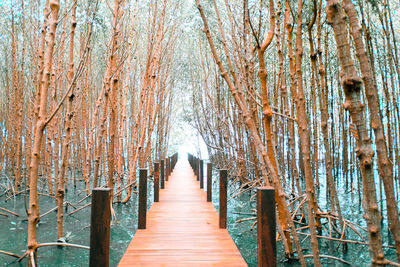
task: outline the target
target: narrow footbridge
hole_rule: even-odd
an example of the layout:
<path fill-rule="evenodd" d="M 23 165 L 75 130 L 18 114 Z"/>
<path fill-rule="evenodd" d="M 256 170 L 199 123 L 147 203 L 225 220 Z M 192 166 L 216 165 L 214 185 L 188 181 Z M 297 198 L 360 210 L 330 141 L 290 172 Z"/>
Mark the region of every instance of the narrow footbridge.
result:
<path fill-rule="evenodd" d="M 207 201 L 207 194 L 201 187 L 187 159 L 181 159 L 176 164 L 168 180 L 165 184 L 165 188 L 160 190 L 159 197 L 159 202 L 154 202 L 146 217 L 146 229 L 138 229 L 120 262 L 118 266 L 239 266 L 247 266 L 238 249 L 226 229 L 220 229 L 218 214 L 212 203 Z"/>

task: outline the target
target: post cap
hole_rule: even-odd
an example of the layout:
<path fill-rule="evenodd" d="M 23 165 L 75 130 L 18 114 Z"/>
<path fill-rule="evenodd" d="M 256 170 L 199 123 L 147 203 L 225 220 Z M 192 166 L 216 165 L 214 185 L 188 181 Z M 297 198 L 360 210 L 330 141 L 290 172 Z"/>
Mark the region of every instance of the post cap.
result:
<path fill-rule="evenodd" d="M 263 186 L 261 187 L 257 187 L 257 190 L 260 191 L 266 191 L 273 190 L 274 191 L 275 190 L 274 187 L 270 186 Z"/>
<path fill-rule="evenodd" d="M 96 187 L 98 188 L 93 188 L 92 191 L 104 191 L 107 192 L 112 190 L 110 188 L 106 188 Z"/>

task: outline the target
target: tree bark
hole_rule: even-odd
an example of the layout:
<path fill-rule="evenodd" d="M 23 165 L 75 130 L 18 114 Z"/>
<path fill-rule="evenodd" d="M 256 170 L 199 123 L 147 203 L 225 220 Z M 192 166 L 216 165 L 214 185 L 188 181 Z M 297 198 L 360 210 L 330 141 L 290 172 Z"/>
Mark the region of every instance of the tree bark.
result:
<path fill-rule="evenodd" d="M 353 37 L 356 50 L 356 55 L 360 64 L 361 73 L 369 109 L 371 127 L 374 131 L 375 137 L 375 142 L 378 161 L 378 167 L 381 180 L 382 178 L 386 196 L 386 206 L 387 210 L 389 227 L 394 238 L 396 248 L 397 260 L 400 261 L 400 229 L 399 214 L 395 198 L 393 182 L 393 168 L 392 163 L 388 158 L 388 152 L 385 139 L 384 130 L 381 118 L 379 104 L 379 100 L 373 77 L 373 73 L 371 70 L 370 65 L 363 41 L 361 32 L 355 8 L 351 0 L 344 0 L 344 8 L 349 17 L 349 20 L 351 28 L 351 33 Z"/>
<path fill-rule="evenodd" d="M 366 213 L 364 216 L 367 222 L 368 227 L 370 252 L 373 266 L 383 266 L 384 254 L 382 248 L 382 243 L 380 221 L 380 216 L 377 205 L 375 183 L 373 171 L 373 156 L 374 152 L 372 148 L 364 115 L 364 108 L 360 100 L 362 93 L 362 80 L 357 74 L 354 64 L 351 59 L 350 46 L 347 34 L 345 16 L 341 5 L 335 0 L 328 0 L 328 4 L 326 8 L 327 21 L 333 28 L 338 49 L 338 56 L 341 67 L 341 81 L 346 99 L 344 106 L 349 112 L 352 118 L 353 123 L 356 125 L 358 134 L 357 145 L 357 156 L 360 162 L 362 182 L 365 201 L 363 205 Z"/>
<path fill-rule="evenodd" d="M 44 73 L 41 82 L 39 106 L 38 107 L 39 110 L 35 127 L 33 146 L 31 156 L 30 168 L 29 172 L 30 182 L 29 207 L 28 216 L 28 250 L 35 253 L 37 247 L 36 226 L 40 218 L 39 212 L 38 193 L 38 170 L 41 153 L 40 149 L 42 141 L 44 128 L 45 128 L 47 105 L 47 99 L 53 60 L 53 54 L 55 43 L 55 38 L 60 4 L 58 0 L 51 0 L 50 2 L 51 18 L 49 26 L 49 38 L 48 38 L 46 51 L 44 59 Z M 46 14 L 46 9 L 43 13 Z"/>

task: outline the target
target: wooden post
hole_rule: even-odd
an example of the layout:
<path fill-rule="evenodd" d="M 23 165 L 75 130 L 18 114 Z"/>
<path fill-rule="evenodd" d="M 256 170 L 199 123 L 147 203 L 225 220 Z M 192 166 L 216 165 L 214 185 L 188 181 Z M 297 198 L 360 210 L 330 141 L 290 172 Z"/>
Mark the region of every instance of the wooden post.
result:
<path fill-rule="evenodd" d="M 172 157 L 170 157 L 172 156 L 168 157 L 169 163 L 169 176 L 171 176 L 172 172 Z"/>
<path fill-rule="evenodd" d="M 193 170 L 195 176 L 196 174 L 196 165 L 197 159 L 194 155 L 193 160 Z"/>
<path fill-rule="evenodd" d="M 139 180 L 139 196 L 138 217 L 138 229 L 146 229 L 146 222 L 147 202 L 147 169 L 140 169 Z"/>
<path fill-rule="evenodd" d="M 198 182 L 200 179 L 200 159 L 197 158 L 196 161 L 196 178 Z"/>
<path fill-rule="evenodd" d="M 203 160 L 198 161 L 200 162 L 200 187 L 201 189 L 204 188 L 204 164 L 203 166 L 204 162 Z"/>
<path fill-rule="evenodd" d="M 159 202 L 159 170 L 159 164 L 160 163 L 156 162 L 154 164 L 154 202 Z"/>
<path fill-rule="evenodd" d="M 161 189 L 164 189 L 165 176 L 165 172 L 164 159 L 162 159 L 161 162 L 160 166 L 161 180 Z"/>
<path fill-rule="evenodd" d="M 111 194 L 111 189 L 107 188 L 94 188 L 92 191 L 91 223 L 90 240 L 90 251 L 89 266 L 92 267 L 102 266 L 109 267 L 109 257 L 110 235 L 110 225 L 111 209 L 110 207 L 111 203 L 110 198 Z"/>
<path fill-rule="evenodd" d="M 174 156 L 174 167 L 175 169 L 178 159 L 178 153 L 175 153 Z"/>
<path fill-rule="evenodd" d="M 208 163 L 207 166 L 207 202 L 211 202 L 212 200 L 212 163 Z"/>
<path fill-rule="evenodd" d="M 168 181 L 169 171 L 169 158 L 167 158 L 169 157 L 165 158 L 166 171 L 166 175 L 165 180 Z"/>
<path fill-rule="evenodd" d="M 227 225 L 227 170 L 225 169 L 221 169 L 220 172 L 219 194 L 219 228 L 221 228 L 225 229 Z"/>
<path fill-rule="evenodd" d="M 257 227 L 258 231 L 258 266 L 263 267 L 272 267 L 276 266 L 276 225 L 275 202 L 275 192 L 273 187 L 267 186 L 269 187 L 261 187 L 257 188 L 257 219 L 258 223 Z"/>

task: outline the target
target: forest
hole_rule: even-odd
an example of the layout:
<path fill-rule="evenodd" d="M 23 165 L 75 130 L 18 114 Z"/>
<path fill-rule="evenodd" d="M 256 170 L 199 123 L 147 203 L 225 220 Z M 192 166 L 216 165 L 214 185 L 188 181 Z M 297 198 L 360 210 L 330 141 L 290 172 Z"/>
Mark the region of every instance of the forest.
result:
<path fill-rule="evenodd" d="M 396 0 L 155 0 L 148 1 L 131 0 L 1 0 L 0 8 L 0 266 L 87 266 L 91 189 L 98 187 L 111 188 L 112 208 L 111 242 L 115 242 L 110 266 L 116 266 L 136 230 L 132 222 L 132 208 L 136 207 L 139 169 L 149 168 L 149 183 L 153 183 L 154 163 L 178 151 L 182 159 L 189 152 L 221 169 L 228 169 L 229 191 L 228 230 L 249 266 L 258 266 L 255 253 L 257 220 L 255 209 L 257 187 L 266 185 L 275 187 L 278 266 L 400 266 L 400 110 L 400 2 Z"/>

